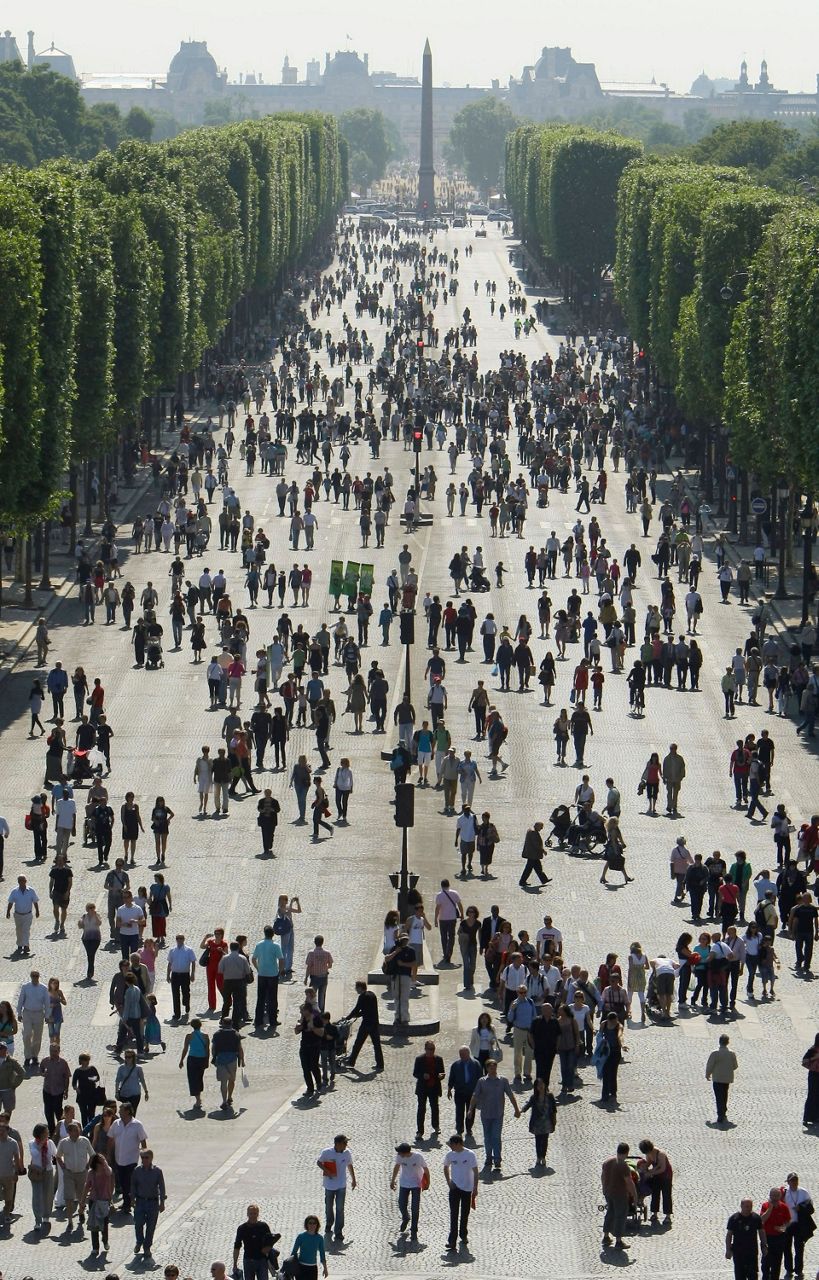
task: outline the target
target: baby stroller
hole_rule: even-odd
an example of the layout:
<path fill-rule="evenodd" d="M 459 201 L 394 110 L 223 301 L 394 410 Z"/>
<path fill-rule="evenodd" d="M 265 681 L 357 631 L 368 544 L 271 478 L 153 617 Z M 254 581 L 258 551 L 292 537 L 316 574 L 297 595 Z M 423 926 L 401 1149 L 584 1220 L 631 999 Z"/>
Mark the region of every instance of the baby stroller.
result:
<path fill-rule="evenodd" d="M 164 666 L 163 652 L 162 648 L 161 637 L 154 635 L 150 635 L 147 640 L 146 645 L 146 656 L 145 665 L 146 669 L 155 670 Z"/>
<path fill-rule="evenodd" d="M 572 824 L 571 812 L 566 804 L 560 804 L 552 812 L 549 819 L 552 825 L 552 829 L 545 842 L 547 846 L 551 846 L 553 838 L 557 841 L 558 848 L 563 848 L 567 841 L 568 834 Z"/>
<path fill-rule="evenodd" d="M 81 788 L 86 781 L 92 781 L 94 774 L 90 760 L 90 751 L 78 748 L 74 748 L 71 752 L 71 763 L 68 778 L 69 782 Z"/>
<path fill-rule="evenodd" d="M 606 840 L 604 820 L 600 814 L 594 811 L 589 813 L 581 809 L 570 827 L 567 837 L 569 852 L 573 855 L 583 854 L 588 855 L 592 854 L 598 845 L 603 846 Z"/>
<path fill-rule="evenodd" d="M 538 508 L 546 508 L 549 504 L 549 488 L 548 484 L 540 484 L 538 487 Z"/>
<path fill-rule="evenodd" d="M 470 589 L 475 592 L 482 592 L 490 590 L 490 582 L 483 572 L 479 568 L 473 567 L 470 577 Z"/>
<path fill-rule="evenodd" d="M 346 1066 L 347 1047 L 352 1024 L 352 1019 L 340 1019 L 335 1024 L 336 1032 L 335 1055 L 336 1069 L 342 1069 Z"/>

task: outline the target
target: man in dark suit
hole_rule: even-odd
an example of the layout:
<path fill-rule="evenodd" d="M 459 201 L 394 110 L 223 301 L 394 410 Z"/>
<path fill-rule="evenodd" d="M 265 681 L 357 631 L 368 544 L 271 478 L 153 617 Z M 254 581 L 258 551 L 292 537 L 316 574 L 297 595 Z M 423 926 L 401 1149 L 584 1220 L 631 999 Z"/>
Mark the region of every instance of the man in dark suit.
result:
<path fill-rule="evenodd" d="M 369 990 L 365 981 L 358 981 L 355 985 L 359 997 L 353 1009 L 347 1016 L 347 1020 L 359 1017 L 361 1021 L 352 1050 L 346 1064 L 352 1068 L 363 1045 L 368 1036 L 371 1040 L 375 1057 L 375 1070 L 379 1072 L 384 1070 L 384 1060 L 380 1037 L 378 999 L 375 993 Z"/>
<path fill-rule="evenodd" d="M 499 906 L 493 905 L 490 909 L 490 915 L 484 918 L 481 925 L 480 934 L 480 953 L 484 953 L 491 939 L 499 927 L 502 919 Z"/>
<path fill-rule="evenodd" d="M 424 1053 L 416 1057 L 413 1070 L 413 1076 L 416 1082 L 415 1090 L 417 1099 L 417 1138 L 423 1138 L 427 1104 L 429 1103 L 430 1115 L 433 1135 L 437 1135 L 440 1129 L 439 1114 L 439 1100 L 442 1094 L 442 1082 L 445 1076 L 445 1070 L 442 1057 L 436 1054 L 434 1041 L 426 1041 Z"/>
<path fill-rule="evenodd" d="M 477 1059 L 473 1058 L 468 1047 L 462 1046 L 459 1050 L 459 1057 L 451 1065 L 448 1076 L 447 1097 L 451 1100 L 454 1092 L 455 1106 L 455 1129 L 459 1136 L 463 1136 L 466 1113 L 478 1080 L 483 1073 L 482 1068 Z M 472 1134 L 472 1124 L 466 1122 L 466 1134 Z"/>

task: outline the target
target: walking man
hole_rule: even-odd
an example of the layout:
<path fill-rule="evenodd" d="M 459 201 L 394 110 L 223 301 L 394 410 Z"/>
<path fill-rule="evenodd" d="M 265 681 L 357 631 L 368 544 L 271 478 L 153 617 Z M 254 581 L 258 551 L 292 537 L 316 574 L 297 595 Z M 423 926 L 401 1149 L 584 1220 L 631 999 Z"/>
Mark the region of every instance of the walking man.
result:
<path fill-rule="evenodd" d="M 185 1016 L 190 1014 L 190 984 L 195 980 L 197 957 L 191 947 L 185 945 L 185 935 L 176 935 L 176 945 L 168 951 L 167 980 L 170 983 L 173 1003 L 173 1018 L 178 1021 L 181 1017 L 181 1007 L 184 1006 Z"/>
<path fill-rule="evenodd" d="M 544 842 L 541 834 L 544 827 L 543 822 L 537 822 L 527 831 L 521 855 L 526 861 L 519 882 L 521 887 L 527 886 L 530 875 L 534 872 L 542 885 L 549 883 L 551 878 L 545 876 L 542 865 L 545 854 Z"/>
<path fill-rule="evenodd" d="M 334 1139 L 333 1146 L 322 1151 L 317 1161 L 317 1166 L 322 1170 L 325 1201 L 325 1224 L 327 1233 L 334 1232 L 335 1241 L 340 1242 L 344 1240 L 343 1231 L 345 1220 L 345 1205 L 348 1170 L 351 1188 L 355 1191 L 357 1182 L 351 1153 L 348 1148 L 348 1138 L 340 1133 Z"/>
<path fill-rule="evenodd" d="M 719 1036 L 719 1047 L 709 1055 L 706 1065 L 706 1079 L 711 1080 L 716 1103 L 717 1117 L 717 1124 L 724 1124 L 727 1119 L 727 1106 L 729 1089 L 734 1080 L 734 1076 L 738 1066 L 736 1055 L 728 1047 L 730 1042 L 727 1033 Z"/>
<path fill-rule="evenodd" d="M 133 1173 L 131 1181 L 131 1190 L 135 1201 L 134 1216 L 135 1240 L 134 1253 L 143 1252 L 144 1260 L 148 1260 L 152 1257 L 151 1248 L 159 1214 L 164 1212 L 166 1196 L 164 1176 L 161 1170 L 153 1164 L 153 1151 L 147 1148 L 140 1152 L 140 1163 Z"/>
<path fill-rule="evenodd" d="M 447 1249 L 451 1252 L 456 1250 L 456 1238 L 460 1238 L 461 1246 L 466 1247 L 468 1240 L 468 1222 L 471 1209 L 475 1209 L 478 1192 L 478 1162 L 474 1152 L 465 1148 L 462 1136 L 454 1133 L 447 1143 L 450 1149 L 445 1157 L 443 1166 L 449 1194 L 450 1224 Z"/>
<path fill-rule="evenodd" d="M 478 1081 L 468 1109 L 467 1118 L 469 1125 L 473 1123 L 476 1109 L 480 1111 L 484 1139 L 485 1159 L 484 1170 L 490 1173 L 494 1162 L 495 1169 L 500 1172 L 502 1160 L 502 1130 L 506 1097 L 511 1101 L 516 1119 L 521 1113 L 517 1100 L 507 1079 L 497 1075 L 497 1063 L 489 1057 L 485 1065 L 486 1074 Z"/>
<path fill-rule="evenodd" d="M 400 1232 L 404 1233 L 409 1225 L 411 1240 L 417 1240 L 421 1190 L 429 1185 L 429 1168 L 421 1153 L 413 1150 L 409 1142 L 401 1142 L 395 1148 L 397 1157 L 392 1170 L 390 1186 L 394 1192 L 398 1178 L 398 1204 L 401 1215 Z"/>
<path fill-rule="evenodd" d="M 624 1249 L 623 1236 L 629 1203 L 636 1203 L 636 1189 L 627 1160 L 630 1145 L 621 1142 L 617 1147 L 616 1156 L 608 1159 L 602 1164 L 601 1177 L 602 1187 L 606 1208 L 603 1225 L 603 1246 L 609 1249 L 612 1245 L 612 1233 L 614 1236 L 614 1247 L 619 1250 Z"/>
<path fill-rule="evenodd" d="M 365 1041 L 369 1036 L 374 1050 L 376 1072 L 384 1071 L 384 1059 L 380 1039 L 378 999 L 374 992 L 368 990 L 366 982 L 358 980 L 355 985 L 358 998 L 354 1007 L 347 1016 L 347 1020 L 361 1018 L 360 1024 L 353 1047 L 347 1061 L 349 1067 L 354 1069 L 357 1058 Z"/>
<path fill-rule="evenodd" d="M 436 895 L 435 904 L 434 924 L 439 926 L 444 962 L 451 963 L 455 940 L 456 921 L 464 918 L 464 911 L 460 895 L 450 887 L 449 879 L 442 879 L 440 892 Z"/>

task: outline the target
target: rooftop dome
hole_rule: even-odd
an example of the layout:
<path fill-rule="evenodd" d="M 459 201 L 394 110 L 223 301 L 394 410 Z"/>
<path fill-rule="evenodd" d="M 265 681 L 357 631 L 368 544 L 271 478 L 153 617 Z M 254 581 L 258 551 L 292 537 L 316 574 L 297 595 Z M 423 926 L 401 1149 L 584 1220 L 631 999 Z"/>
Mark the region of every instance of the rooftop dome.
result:
<path fill-rule="evenodd" d="M 213 75 L 218 75 L 218 68 L 214 58 L 209 52 L 205 41 L 183 41 L 178 52 L 174 55 L 169 68 L 169 75 L 178 74 L 187 74 L 194 70 L 207 72 Z"/>

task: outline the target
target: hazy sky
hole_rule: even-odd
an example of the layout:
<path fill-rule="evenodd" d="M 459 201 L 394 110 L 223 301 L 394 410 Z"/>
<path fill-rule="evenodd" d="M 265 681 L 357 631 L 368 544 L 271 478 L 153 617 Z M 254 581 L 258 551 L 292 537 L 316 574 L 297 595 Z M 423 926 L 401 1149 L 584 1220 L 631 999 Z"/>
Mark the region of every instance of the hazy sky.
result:
<path fill-rule="evenodd" d="M 594 61 L 600 80 L 649 80 L 652 76 L 683 92 L 703 68 L 712 76 L 735 76 L 744 54 L 754 79 L 764 56 L 774 85 L 814 92 L 819 68 L 819 3 L 815 0 L 785 0 L 774 6 L 762 0 L 604 0 L 555 4 L 526 0 L 463 0 L 442 5 L 441 0 L 412 0 L 411 4 L 369 0 L 303 0 L 265 5 L 253 0 L 141 0 L 137 3 L 102 4 L 99 0 L 41 0 L 31 3 L 14 0 L 4 8 L 3 19 L 24 51 L 27 27 L 33 26 L 38 52 L 53 42 L 73 55 L 78 72 L 163 72 L 182 39 L 203 39 L 232 80 L 242 71 L 262 71 L 265 80 L 278 81 L 285 52 L 303 73 L 306 60 L 346 46 L 370 53 L 370 69 L 418 74 L 424 39 L 428 34 L 433 48 L 436 82 L 487 84 L 495 77 L 502 83 L 536 60 L 543 45 L 569 45 L 578 61 Z"/>

